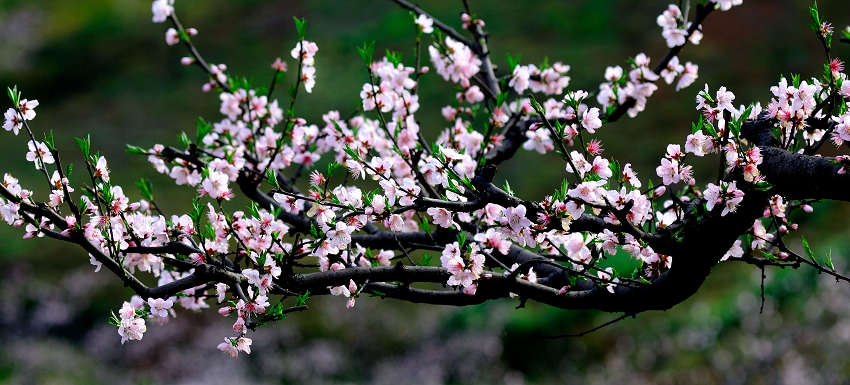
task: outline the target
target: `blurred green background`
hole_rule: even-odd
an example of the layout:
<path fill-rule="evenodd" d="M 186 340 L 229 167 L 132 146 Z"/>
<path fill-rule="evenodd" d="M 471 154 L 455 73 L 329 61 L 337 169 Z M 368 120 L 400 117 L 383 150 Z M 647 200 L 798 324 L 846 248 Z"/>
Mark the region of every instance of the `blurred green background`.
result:
<path fill-rule="evenodd" d="M 340 298 L 314 298 L 312 310 L 256 332 L 254 354 L 230 361 L 214 347 L 230 330 L 230 322 L 215 315 L 180 312 L 168 327 L 150 326 L 143 341 L 121 346 L 115 329 L 106 324 L 107 314 L 131 294 L 107 273 L 92 273 L 84 252 L 54 241 L 21 241 L 21 229 L 0 228 L 0 384 L 129 384 L 310 383 L 314 384 L 667 383 L 698 384 L 848 383 L 850 360 L 846 354 L 850 333 L 850 288 L 809 271 L 767 271 L 765 307 L 760 315 L 760 271 L 749 266 L 719 265 L 698 294 L 671 311 L 642 314 L 585 337 L 551 340 L 547 335 L 581 331 L 614 317 L 609 314 L 557 310 L 533 304 L 520 309 L 508 301 L 461 309 L 407 304 L 362 297 L 355 311 L 346 311 Z M 141 158 L 125 155 L 123 144 L 175 143 L 179 131 L 193 132 L 196 116 L 218 119 L 218 98 L 201 92 L 202 73 L 179 65 L 183 49 L 164 45 L 165 24 L 152 24 L 149 0 L 0 0 L 0 86 L 18 84 L 25 97 L 40 100 L 36 130 L 53 129 L 66 162 L 74 160 L 73 137 L 91 133 L 96 147 L 111 160 L 113 180 L 135 195 L 133 184 L 141 175 L 152 179 L 164 210 L 177 213 L 189 205 L 192 191 L 171 185 Z M 286 57 L 294 43 L 293 15 L 308 19 L 308 38 L 319 44 L 315 93 L 298 98 L 297 114 L 316 121 L 328 109 L 350 114 L 359 104 L 358 93 L 365 77 L 355 46 L 375 39 L 378 50 L 399 50 L 411 64 L 414 36 L 409 14 L 387 1 L 338 1 L 178 0 L 176 7 L 185 25 L 201 30 L 195 42 L 210 63 L 227 63 L 230 72 L 267 85 L 274 57 Z M 770 100 L 768 88 L 783 73 L 819 74 L 824 56 L 807 26 L 806 0 L 747 0 L 742 7 L 709 16 L 701 46 L 687 47 L 679 58 L 700 64 L 700 80 L 679 94 L 662 85 L 639 118 L 622 120 L 600 131 L 607 153 L 622 162 L 631 161 L 641 176 L 654 176 L 655 163 L 668 143 L 682 143 L 695 114 L 694 96 L 706 81 L 712 89 L 725 85 L 736 93 L 736 104 Z M 594 0 L 517 2 L 471 0 L 471 7 L 486 20 L 495 64 L 506 67 L 505 53 L 522 56 L 522 62 L 561 61 L 572 66 L 570 88 L 595 90 L 607 65 L 617 65 L 643 50 L 656 61 L 667 51 L 654 20 L 667 1 Z M 824 203 L 810 216 L 795 219 L 820 256 L 832 248 L 837 269 L 848 272 L 848 205 Z M 564 167 L 554 158 L 521 151 L 500 173 L 522 197 L 538 199 L 558 185 Z M 452 88 L 432 74 L 422 79 L 419 117 L 427 138 L 433 138 L 444 125 L 438 109 L 451 102 Z M 24 138 L 5 134 L 0 142 L 0 162 L 27 186 L 38 180 L 24 160 Z M 419 5 L 459 28 L 460 0 L 422 0 Z M 820 1 L 821 12 L 839 28 L 850 23 L 850 4 L 845 0 Z M 850 58 L 850 45 L 835 48 L 838 57 Z"/>

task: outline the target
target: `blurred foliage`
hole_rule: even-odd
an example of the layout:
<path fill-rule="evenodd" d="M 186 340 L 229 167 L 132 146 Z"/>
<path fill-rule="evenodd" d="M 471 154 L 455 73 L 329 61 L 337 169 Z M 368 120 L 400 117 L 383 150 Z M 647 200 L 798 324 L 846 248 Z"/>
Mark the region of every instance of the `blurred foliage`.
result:
<path fill-rule="evenodd" d="M 760 314 L 760 271 L 749 266 L 726 264 L 718 266 L 697 295 L 670 311 L 645 313 L 579 339 L 548 339 L 544 336 L 582 331 L 617 316 L 595 312 L 558 310 L 532 303 L 514 310 L 518 302 L 493 303 L 465 309 L 426 307 L 365 298 L 358 301 L 358 311 L 346 312 L 342 301 L 332 298 L 314 298 L 313 310 L 257 332 L 253 356 L 231 361 L 215 350 L 215 344 L 230 330 L 227 320 L 181 312 L 173 328 L 150 327 L 144 342 L 122 346 L 114 329 L 105 324 L 106 315 L 130 293 L 107 273 L 93 274 L 84 252 L 53 241 L 20 241 L 20 230 L 0 226 L 0 341 L 0 383 L 340 383 L 361 382 L 384 383 L 846 383 L 850 365 L 842 349 L 850 338 L 848 289 L 810 271 L 766 271 L 764 312 Z M 18 84 L 26 97 L 41 101 L 35 126 L 41 130 L 53 129 L 66 162 L 75 160 L 73 137 L 91 133 L 95 147 L 110 159 L 114 181 L 130 188 L 139 177 L 152 179 L 167 213 L 187 208 L 192 192 L 172 185 L 141 158 L 125 155 L 124 144 L 174 143 L 180 130 L 192 131 L 196 117 L 218 119 L 218 98 L 201 92 L 202 73 L 179 65 L 183 50 L 163 44 L 164 25 L 150 24 L 150 1 L 122 0 L 0 0 L 0 85 Z M 262 86 L 271 79 L 269 66 L 276 56 L 287 57 L 295 39 L 292 15 L 308 19 L 308 39 L 318 42 L 318 84 L 313 94 L 299 99 L 297 113 L 313 121 L 332 108 L 346 115 L 359 108 L 358 92 L 366 76 L 354 47 L 374 39 L 378 51 L 398 50 L 409 64 L 413 58 L 414 34 L 409 14 L 385 0 L 236 1 L 177 0 L 177 8 L 184 24 L 201 30 L 195 41 L 210 63 L 227 63 L 229 71 Z M 769 100 L 768 88 L 784 73 L 819 74 L 824 56 L 807 27 L 806 0 L 746 0 L 744 6 L 709 17 L 701 46 L 686 48 L 680 58 L 700 64 L 700 80 L 678 94 L 663 85 L 639 118 L 622 120 L 600 131 L 606 153 L 623 162 L 632 162 L 642 177 L 650 176 L 667 143 L 681 143 L 695 114 L 694 97 L 705 81 L 713 88 L 725 85 L 735 92 L 737 104 Z M 506 67 L 506 54 L 522 57 L 522 62 L 561 61 L 571 65 L 572 88 L 595 90 L 607 65 L 621 64 L 642 50 L 657 60 L 667 51 L 654 20 L 666 1 L 591 0 L 547 2 L 471 1 L 473 10 L 486 20 L 495 64 Z M 823 203 L 813 215 L 795 219 L 820 256 L 831 247 L 838 270 L 848 271 L 847 204 Z M 556 158 L 522 151 L 499 172 L 520 196 L 537 199 L 556 187 L 565 170 Z M 445 124 L 438 110 L 450 102 L 455 90 L 433 74 L 422 81 L 419 118 L 426 136 L 432 139 Z M 6 135 L 0 146 L 0 164 L 12 171 L 25 170 L 23 138 Z M 460 1 L 424 0 L 419 3 L 441 19 L 459 27 Z M 844 0 L 821 1 L 820 9 L 838 28 L 849 23 L 850 5 Z M 37 181 L 37 173 L 14 173 L 25 185 Z M 695 175 L 709 176 L 713 167 L 705 162 Z M 836 49 L 838 56 L 850 59 L 850 45 Z M 632 268 L 627 261 L 612 261 L 619 270 Z"/>

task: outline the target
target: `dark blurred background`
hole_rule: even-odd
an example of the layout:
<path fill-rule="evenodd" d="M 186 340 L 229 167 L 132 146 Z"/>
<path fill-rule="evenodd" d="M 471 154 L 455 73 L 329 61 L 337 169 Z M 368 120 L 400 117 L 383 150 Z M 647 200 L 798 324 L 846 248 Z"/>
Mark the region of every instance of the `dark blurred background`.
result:
<path fill-rule="evenodd" d="M 214 348 L 230 331 L 230 322 L 210 311 L 200 315 L 181 311 L 168 327 L 150 326 L 144 340 L 121 346 L 115 328 L 107 325 L 107 315 L 131 294 L 108 272 L 94 274 L 84 252 L 52 240 L 22 241 L 20 229 L 0 228 L 0 384 L 207 384 L 232 383 L 393 384 L 706 383 L 757 384 L 848 383 L 850 360 L 846 353 L 850 336 L 850 287 L 809 271 L 766 270 L 764 313 L 760 313 L 760 271 L 747 265 L 720 264 L 697 295 L 670 311 L 646 313 L 584 337 L 552 340 L 543 336 L 581 331 L 615 317 L 610 314 L 552 309 L 532 303 L 519 310 L 509 300 L 463 309 L 414 305 L 362 297 L 355 311 L 346 311 L 340 298 L 313 298 L 311 310 L 254 333 L 254 353 L 232 361 Z M 72 138 L 91 132 L 95 146 L 110 159 L 114 180 L 137 198 L 133 184 L 141 175 L 152 179 L 164 210 L 177 213 L 189 206 L 191 192 L 154 173 L 144 159 L 125 155 L 123 144 L 175 143 L 178 131 L 193 132 L 196 116 L 219 120 L 217 97 L 201 92 L 202 73 L 178 64 L 184 50 L 164 45 L 165 24 L 151 24 L 150 0 L 0 0 L 0 86 L 18 84 L 26 98 L 40 100 L 36 130 L 53 129 L 66 162 L 77 152 Z M 387 1 L 335 1 L 177 0 L 176 8 L 185 25 L 201 30 L 194 40 L 210 63 L 227 63 L 230 73 L 267 85 L 274 57 L 286 57 L 294 42 L 293 15 L 308 19 L 308 38 L 319 43 L 315 93 L 299 97 L 298 114 L 315 121 L 327 110 L 355 111 L 365 76 L 355 46 L 375 39 L 378 51 L 397 50 L 411 64 L 414 36 L 409 14 Z M 681 143 L 696 115 L 694 96 L 706 81 L 713 90 L 724 84 L 736 93 L 736 104 L 770 100 L 768 88 L 783 74 L 802 73 L 804 77 L 822 72 L 823 54 L 808 27 L 807 0 L 746 0 L 744 6 L 708 17 L 701 46 L 686 48 L 680 59 L 700 64 L 700 80 L 678 94 L 662 85 L 643 114 L 605 127 L 601 132 L 607 154 L 623 162 L 630 161 L 642 177 L 654 176 L 655 163 L 668 142 Z M 471 0 L 473 10 L 486 20 L 495 62 L 505 68 L 505 54 L 520 55 L 523 62 L 562 61 L 572 66 L 570 88 L 595 90 L 607 65 L 625 65 L 625 60 L 644 50 L 656 62 L 667 50 L 654 19 L 668 2 L 599 0 L 514 2 Z M 837 269 L 848 272 L 848 205 L 820 204 L 813 215 L 795 219 L 820 256 L 831 248 Z M 555 158 L 522 152 L 500 172 L 521 196 L 537 199 L 559 185 L 563 167 Z M 432 74 L 422 80 L 419 119 L 432 139 L 445 124 L 438 111 L 454 95 L 449 86 Z M 1 167 L 32 187 L 38 176 L 24 162 L 24 139 L 5 133 L 0 144 Z M 422 0 L 419 4 L 457 28 L 460 0 Z M 821 12 L 839 29 L 850 23 L 850 4 L 845 0 L 820 1 Z M 835 48 L 837 56 L 850 58 L 850 45 Z M 285 100 L 286 85 L 276 95 Z M 697 180 L 712 176 L 708 168 Z"/>

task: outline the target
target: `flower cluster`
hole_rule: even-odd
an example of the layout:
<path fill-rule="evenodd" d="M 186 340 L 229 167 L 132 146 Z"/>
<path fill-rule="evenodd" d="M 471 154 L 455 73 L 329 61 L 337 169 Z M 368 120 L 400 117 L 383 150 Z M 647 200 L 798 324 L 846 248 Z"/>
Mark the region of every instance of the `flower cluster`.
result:
<path fill-rule="evenodd" d="M 650 69 L 650 58 L 643 53 L 639 53 L 630 63 L 631 69 L 624 78 L 624 70 L 621 66 L 607 67 L 604 76 L 607 81 L 600 84 L 597 100 L 606 110 L 610 107 L 624 105 L 628 99 L 634 100 L 634 105 L 627 110 L 629 117 L 634 117 L 645 109 L 648 98 L 659 88 L 653 83 L 659 79 L 659 75 Z"/>
<path fill-rule="evenodd" d="M 30 135 L 26 157 L 49 185 L 40 201 L 8 173 L 0 186 L 0 214 L 9 225 L 24 228 L 24 238 L 48 236 L 83 246 L 97 272 L 105 266 L 138 293 L 111 319 L 123 342 L 142 339 L 148 324 L 165 325 L 179 307 L 194 311 L 216 306 L 220 315 L 233 318 L 232 332 L 217 348 L 232 357 L 251 353 L 250 330 L 304 309 L 309 294 L 341 296 L 350 310 L 361 295 L 395 296 L 423 302 L 475 302 L 495 294 L 560 304 L 572 289 L 609 299 L 674 275 L 672 250 L 700 225 L 713 226 L 725 220 L 755 220 L 749 232 L 734 241 L 731 233 L 722 245 L 697 244 L 717 252 L 713 259 L 742 259 L 757 250 L 768 254 L 778 238 L 797 228 L 787 219 L 792 210 L 813 211 L 810 202 L 771 192 L 761 169 L 773 152 L 743 137 L 751 125 L 775 126 L 779 151 L 808 153 L 829 133 L 836 145 L 850 139 L 850 114 L 842 110 L 845 103 L 823 104 L 829 94 L 850 98 L 840 61 L 830 64 L 824 80 L 784 80 L 770 90 L 775 96 L 763 113 L 759 104 L 735 108 L 735 94 L 723 87 L 711 94 L 707 85 L 696 97 L 697 118 L 683 144 L 668 144 L 654 175 L 641 180 L 631 163 L 622 163 L 605 151 L 598 131 L 624 114 L 636 117 L 656 90 L 659 77 L 679 91 L 696 81 L 698 67 L 675 56 L 682 44 L 698 42 L 702 35 L 677 6 L 671 5 L 656 19 L 671 50 L 656 72 L 643 52 L 630 60 L 628 68 L 608 67 L 595 99 L 603 108 L 590 106 L 586 90 L 570 89 L 569 65 L 559 62 L 541 65 L 510 63 L 510 72 L 498 78 L 493 71 L 481 20 L 464 13 L 461 19 L 475 43 L 422 13 L 413 19 L 417 40 L 432 39 L 426 46 L 437 74 L 455 87 L 453 100 L 441 109 L 445 121 L 430 132 L 420 128 L 418 87 L 429 67 L 406 65 L 397 53 L 375 60 L 366 46 L 360 50 L 369 74 L 352 115 L 330 110 L 313 120 L 296 115 L 294 107 L 302 83 L 307 94 L 314 89 L 316 44 L 304 39 L 304 22 L 296 19 L 298 42 L 289 54 L 299 67 L 286 110 L 275 98 L 275 86 L 288 66 L 281 57 L 272 62 L 273 81 L 268 89 L 225 75 L 226 65 L 206 63 L 192 44 L 196 29 L 182 27 L 174 14 L 174 0 L 156 0 L 151 7 L 155 23 L 171 19 L 173 26 L 165 32 L 165 44 L 187 46 L 192 56 L 181 60 L 205 70 L 204 91 L 217 91 L 221 116 L 211 122 L 199 118 L 194 139 L 182 133 L 179 146 L 130 147 L 130 152 L 145 156 L 156 170 L 196 193 L 189 212 L 166 215 L 157 205 L 150 182 L 139 182 L 142 199 L 136 200 L 113 180 L 107 158 L 92 152 L 90 139 L 78 140 L 91 185 L 73 186 L 49 135 L 38 141 L 26 123 L 34 118 L 38 103 L 11 92 L 13 107 L 6 111 L 4 128 L 16 134 L 25 127 Z M 542 154 L 557 152 L 567 173 L 556 189 L 538 201 L 519 198 L 507 182 L 502 189 L 493 183 L 495 170 L 520 147 Z M 690 159 L 714 155 L 718 163 L 717 181 L 699 190 Z M 630 273 L 614 271 L 607 259 L 618 254 L 629 256 L 641 267 Z M 842 175 L 850 164 L 850 157 L 842 156 L 827 161 Z M 741 0 L 715 0 L 713 6 L 724 11 Z M 441 290 L 421 289 L 410 284 L 422 282 L 444 284 Z M 234 208 L 239 190 L 252 202 L 246 207 Z M 145 274 L 157 287 L 149 288 L 136 277 Z M 440 263 L 432 262 L 426 251 L 440 251 Z M 501 290 L 478 289 L 488 279 Z"/>
<path fill-rule="evenodd" d="M 685 16 L 677 5 L 671 3 L 667 9 L 662 12 L 657 18 L 656 22 L 662 29 L 662 34 L 669 48 L 684 45 L 688 39 L 693 45 L 698 45 L 702 38 L 702 34 L 699 30 L 695 30 L 688 36 L 688 29 L 692 25 L 685 22 Z"/>

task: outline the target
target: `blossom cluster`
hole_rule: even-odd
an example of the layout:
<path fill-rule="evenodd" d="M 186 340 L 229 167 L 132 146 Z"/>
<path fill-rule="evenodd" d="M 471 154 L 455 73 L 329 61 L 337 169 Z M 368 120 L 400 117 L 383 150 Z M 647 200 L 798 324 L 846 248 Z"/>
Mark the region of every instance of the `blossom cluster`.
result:
<path fill-rule="evenodd" d="M 131 152 L 144 155 L 158 172 L 196 192 L 190 212 L 167 215 L 158 208 L 149 183 L 139 182 L 143 199 L 134 200 L 112 180 L 106 157 L 92 152 L 89 139 L 78 140 L 91 186 L 72 186 L 50 138 L 39 142 L 28 130 L 39 102 L 13 96 L 13 106 L 5 114 L 4 128 L 16 135 L 25 127 L 30 136 L 25 157 L 45 177 L 49 190 L 41 203 L 9 173 L 2 180 L 0 213 L 7 224 L 24 228 L 26 238 L 49 236 L 84 246 L 96 271 L 106 266 L 140 294 L 127 301 L 112 320 L 123 342 L 142 339 L 149 323 L 161 325 L 176 316 L 175 307 L 195 311 L 216 306 L 220 315 L 233 318 L 232 332 L 217 348 L 231 356 L 251 353 L 251 329 L 284 318 L 287 312 L 302 310 L 310 291 L 345 298 L 345 306 L 351 310 L 362 293 L 386 296 L 389 289 L 409 294 L 421 290 L 397 279 L 371 279 L 412 270 L 446 286 L 440 295 L 480 296 L 479 287 L 489 279 L 567 294 L 576 279 L 586 280 L 607 296 L 636 285 L 650 284 L 673 266 L 669 245 L 655 241 L 661 232 L 675 240 L 689 215 L 729 219 L 768 187 L 761 145 L 742 139 L 743 124 L 767 119 L 777 131 L 781 149 L 802 152 L 828 135 L 837 146 L 850 139 L 850 113 L 833 114 L 817 107 L 831 92 L 850 99 L 840 62 L 830 66 L 830 79 L 781 80 L 764 112 L 759 104 L 735 107 L 735 93 L 722 86 L 712 93 L 707 85 L 696 97 L 697 120 L 682 144 L 668 144 L 654 175 L 641 179 L 631 163 L 622 163 L 605 151 L 599 133 L 621 114 L 636 117 L 659 87 L 659 78 L 679 91 L 695 82 L 699 67 L 669 54 L 655 72 L 647 55 L 640 52 L 627 66 L 608 67 L 595 98 L 586 90 L 570 89 L 569 65 L 559 62 L 537 65 L 516 63 L 499 77 L 487 73 L 488 53 L 481 45 L 433 32 L 446 27 L 421 13 L 412 20 L 418 40 L 434 35 L 426 47 L 435 73 L 453 87 L 454 98 L 440 110 L 445 121 L 429 132 L 420 127 L 418 83 L 429 76 L 429 66 L 408 65 L 392 51 L 375 61 L 366 47 L 361 52 L 368 77 L 360 89 L 357 112 L 347 115 L 331 109 L 314 121 L 296 114 L 295 105 L 301 84 L 309 94 L 316 85 L 315 70 L 316 43 L 304 39 L 303 22 L 297 19 L 298 41 L 290 53 L 298 68 L 287 108 L 274 98 L 274 87 L 289 65 L 279 57 L 272 63 L 274 81 L 268 90 L 226 75 L 226 64 L 207 65 L 190 41 L 199 31 L 182 27 L 174 14 L 174 0 L 153 1 L 153 22 L 173 21 L 164 38 L 167 45 L 187 44 L 192 55 L 181 60 L 185 65 L 196 64 L 207 73 L 201 89 L 217 93 L 221 117 L 211 122 L 199 118 L 194 139 L 180 135 L 181 148 L 158 144 L 146 149 L 131 146 Z M 486 172 L 495 168 L 499 154 L 521 148 L 541 154 L 558 153 L 566 174 L 559 187 L 538 201 L 522 200 L 506 187 L 496 187 Z M 811 204 L 773 193 L 748 233 L 736 240 L 722 258 L 741 258 L 752 251 L 770 252 L 774 239 L 797 228 L 787 218 L 792 209 L 811 213 Z M 671 5 L 656 19 L 670 48 L 700 41 L 701 33 L 677 6 Z M 719 165 L 717 180 L 699 188 L 691 160 L 716 154 Z M 622 254 L 637 264 L 634 272 L 615 271 L 606 260 Z M 460 17 L 465 29 L 478 37 L 485 23 L 465 13 Z M 573 279 L 549 288 L 554 275 L 542 276 L 550 266 Z M 241 191 L 253 202 L 246 208 L 234 209 L 236 192 Z M 525 252 L 538 255 L 532 263 L 517 263 L 511 257 Z M 716 9 L 727 10 L 741 0 L 713 0 Z M 135 277 L 143 272 L 158 284 L 149 289 Z M 830 128 L 812 128 L 813 118 L 834 123 Z M 425 251 L 439 251 L 440 263 L 434 267 Z M 286 299 L 295 297 L 297 305 L 284 310 Z M 834 161 L 848 167 L 848 157 L 837 157 Z M 309 183 L 299 183 L 300 176 L 308 175 Z M 517 296 L 512 287 L 504 296 Z"/>

